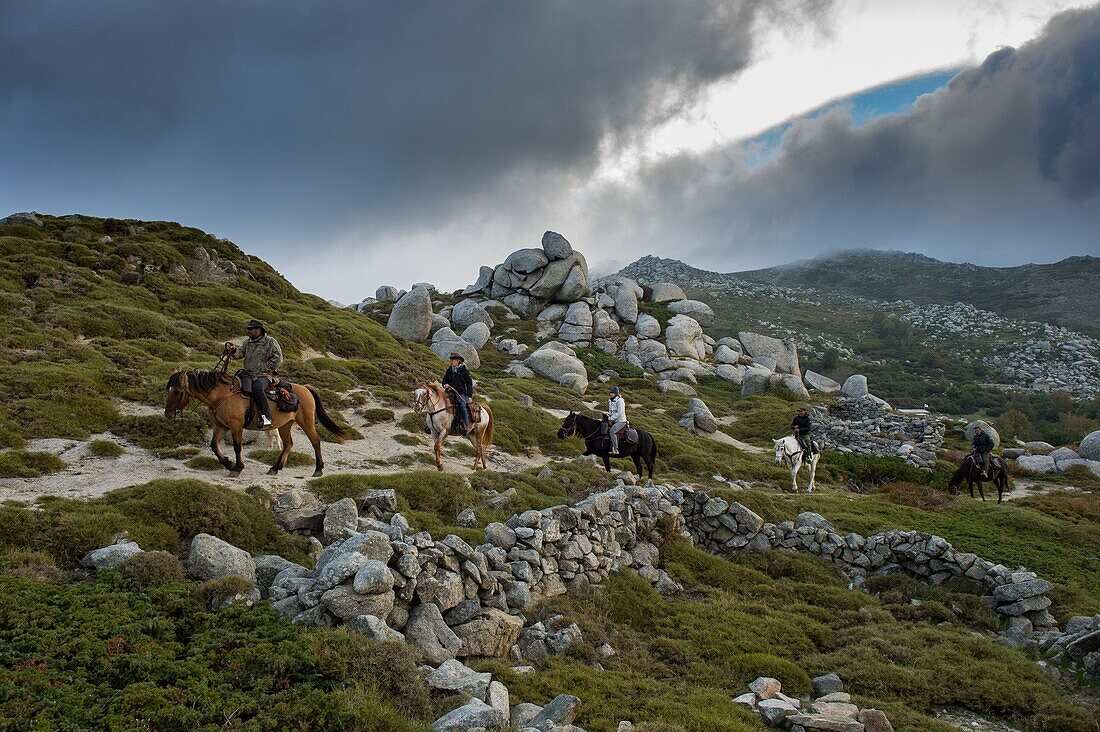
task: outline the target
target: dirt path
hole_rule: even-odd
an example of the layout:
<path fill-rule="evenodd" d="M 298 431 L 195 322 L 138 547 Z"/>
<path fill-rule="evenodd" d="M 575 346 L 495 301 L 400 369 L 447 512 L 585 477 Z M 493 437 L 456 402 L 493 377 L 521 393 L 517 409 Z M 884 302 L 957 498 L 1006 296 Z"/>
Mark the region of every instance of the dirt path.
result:
<path fill-rule="evenodd" d="M 302 486 L 313 474 L 313 450 L 301 429 L 295 427 L 293 451 L 310 457 L 310 465 L 285 468 L 277 477 L 266 474 L 270 465 L 247 457 L 250 452 L 268 448 L 267 441 L 261 438 L 243 448 L 245 468 L 240 477 L 232 478 L 223 470 L 208 471 L 188 467 L 185 459 L 161 459 L 151 452 L 109 433 L 93 435 L 87 440 L 43 439 L 28 441 L 27 450 L 53 452 L 69 465 L 58 473 L 36 478 L 0 478 L 0 501 L 11 500 L 31 502 L 41 497 L 92 498 L 116 489 L 161 478 L 183 479 L 192 478 L 239 489 L 255 485 L 282 490 Z M 429 435 L 412 435 L 398 426 L 397 421 L 412 410 L 398 407 L 395 421 L 370 425 L 353 410 L 345 410 L 345 416 L 365 437 L 340 444 L 322 443 L 326 474 L 346 472 L 369 473 L 393 473 L 410 467 L 403 464 L 418 454 L 429 457 L 432 453 Z M 491 447 L 487 457 L 491 470 L 514 472 L 544 464 L 546 459 L 515 456 Z M 446 455 L 447 447 L 468 441 L 450 437 L 445 444 L 444 470 L 465 475 L 471 472 L 472 457 Z M 89 444 L 96 439 L 113 441 L 123 447 L 125 453 L 115 458 L 103 458 L 90 454 Z M 131 415 L 159 415 L 162 410 L 134 403 L 119 404 L 120 413 Z M 419 445 L 404 445 L 393 438 L 399 435 L 419 439 Z M 410 465 L 415 469 L 434 468 L 434 464 L 418 460 Z M 209 448 L 202 448 L 200 455 L 211 455 Z M 258 433 L 247 433 L 245 439 L 258 437 Z"/>

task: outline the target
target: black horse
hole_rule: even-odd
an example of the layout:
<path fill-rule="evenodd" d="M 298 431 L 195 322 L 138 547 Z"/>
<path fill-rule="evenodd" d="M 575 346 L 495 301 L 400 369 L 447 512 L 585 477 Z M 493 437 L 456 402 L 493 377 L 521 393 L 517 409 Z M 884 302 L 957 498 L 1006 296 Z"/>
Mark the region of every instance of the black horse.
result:
<path fill-rule="evenodd" d="M 968 455 L 950 480 L 948 487 L 949 492 L 954 495 L 959 495 L 962 481 L 966 480 L 971 498 L 974 498 L 974 484 L 977 484 L 981 500 L 985 501 L 982 485 L 983 481 L 990 480 L 983 474 L 981 469 L 972 455 Z M 1008 491 L 1009 479 L 1006 465 L 1002 459 L 990 455 L 990 471 L 992 483 L 996 486 L 998 495 L 998 503 L 1002 502 L 1002 494 Z"/>
<path fill-rule="evenodd" d="M 610 473 L 610 438 L 603 433 L 601 421 L 570 412 L 556 434 L 561 439 L 578 436 L 585 440 L 586 448 L 583 455 L 595 455 L 601 457 L 606 470 Z M 620 440 L 620 453 L 618 457 L 628 457 L 632 459 L 639 477 L 642 477 L 644 463 L 648 471 L 648 477 L 653 478 L 655 460 L 657 456 L 657 448 L 652 436 L 648 432 L 636 427 L 638 435 L 638 443 L 630 443 Z"/>

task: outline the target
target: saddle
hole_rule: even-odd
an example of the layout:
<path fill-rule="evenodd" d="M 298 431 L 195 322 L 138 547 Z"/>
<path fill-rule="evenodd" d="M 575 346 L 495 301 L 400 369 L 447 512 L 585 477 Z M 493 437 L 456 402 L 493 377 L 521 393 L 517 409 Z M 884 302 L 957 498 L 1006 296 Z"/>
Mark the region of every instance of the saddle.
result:
<path fill-rule="evenodd" d="M 480 404 L 471 397 L 466 399 L 466 404 L 469 417 L 469 422 L 466 426 L 466 431 L 468 431 L 481 422 L 482 414 L 482 409 Z M 456 432 L 458 415 L 457 408 L 454 398 L 449 393 L 446 397 L 447 403 L 447 411 L 452 417 L 451 431 Z"/>
<path fill-rule="evenodd" d="M 627 422 L 616 434 L 620 442 L 620 453 L 625 446 L 636 445 L 639 441 L 638 430 Z M 609 437 L 611 423 L 605 418 L 601 424 L 601 434 L 605 437 Z"/>
<path fill-rule="evenodd" d="M 297 411 L 300 405 L 298 396 L 293 392 L 293 383 L 276 376 L 271 382 L 264 392 L 268 400 L 274 403 L 278 412 L 293 413 Z M 249 375 L 239 371 L 234 377 L 235 382 L 234 387 L 240 396 L 249 400 L 249 405 L 244 418 L 245 425 L 251 425 L 259 419 L 252 401 L 251 391 L 253 378 Z"/>

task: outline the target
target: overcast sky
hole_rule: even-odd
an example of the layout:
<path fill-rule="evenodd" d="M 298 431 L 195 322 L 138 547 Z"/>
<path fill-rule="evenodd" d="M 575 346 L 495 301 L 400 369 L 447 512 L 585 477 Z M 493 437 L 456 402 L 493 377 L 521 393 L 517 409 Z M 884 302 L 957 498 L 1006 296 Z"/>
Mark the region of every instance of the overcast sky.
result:
<path fill-rule="evenodd" d="M 1100 251 L 1100 6 L 1069 0 L 746 0 L 607 0 L 531 3 L 429 1 L 419 2 L 65 2 L 0 0 L 0 214 L 23 210 L 180 221 L 229 238 L 270 262 L 303 289 L 352 303 L 380 285 L 429 280 L 444 288 L 462 287 L 519 246 L 537 246 L 544 229 L 563 232 L 599 268 L 607 269 L 650 253 L 724 271 L 768 266 L 850 246 L 908 249 L 949 260 L 1008 265 Z"/>

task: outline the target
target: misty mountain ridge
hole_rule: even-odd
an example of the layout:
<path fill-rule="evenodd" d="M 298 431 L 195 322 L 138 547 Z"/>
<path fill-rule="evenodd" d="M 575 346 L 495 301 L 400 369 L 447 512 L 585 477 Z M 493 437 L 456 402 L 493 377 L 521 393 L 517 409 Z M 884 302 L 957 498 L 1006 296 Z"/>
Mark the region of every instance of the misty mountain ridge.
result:
<path fill-rule="evenodd" d="M 1081 298 L 1080 293 L 1093 291 L 1100 283 L 1100 257 L 1074 256 L 1051 264 L 1031 264 L 1000 268 L 941 261 L 922 254 L 890 250 L 850 249 L 768 268 L 727 273 L 709 272 L 672 259 L 646 256 L 620 270 L 622 274 L 646 283 L 659 274 L 679 283 L 694 281 L 716 287 L 755 284 L 793 290 L 810 299 L 825 296 L 857 297 L 880 302 L 912 301 L 919 305 L 964 303 L 1009 317 L 1059 324 L 1091 334 L 1100 334 L 1100 298 Z"/>

